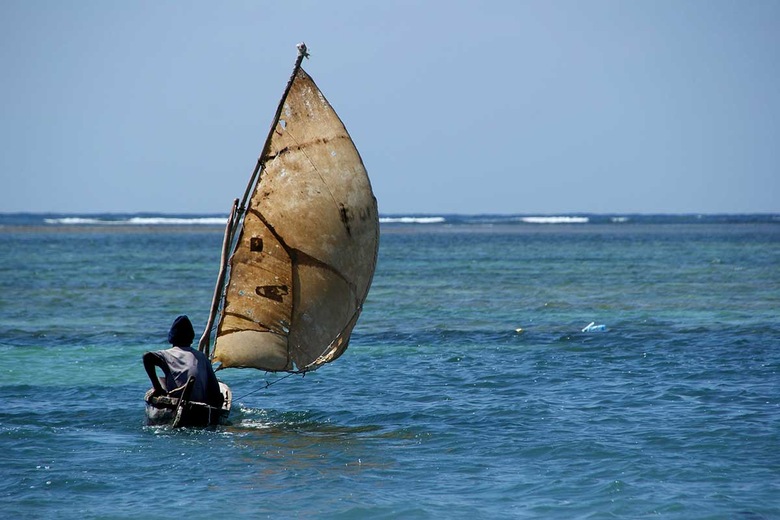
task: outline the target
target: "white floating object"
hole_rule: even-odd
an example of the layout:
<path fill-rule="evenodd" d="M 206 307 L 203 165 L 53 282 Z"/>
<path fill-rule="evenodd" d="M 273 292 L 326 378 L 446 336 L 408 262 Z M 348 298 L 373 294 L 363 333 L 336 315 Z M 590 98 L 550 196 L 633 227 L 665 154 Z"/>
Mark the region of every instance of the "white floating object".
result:
<path fill-rule="evenodd" d="M 594 322 L 589 323 L 586 327 L 581 330 L 585 333 L 590 332 L 604 332 L 607 330 L 606 325 L 602 324 L 598 324 L 598 325 Z"/>

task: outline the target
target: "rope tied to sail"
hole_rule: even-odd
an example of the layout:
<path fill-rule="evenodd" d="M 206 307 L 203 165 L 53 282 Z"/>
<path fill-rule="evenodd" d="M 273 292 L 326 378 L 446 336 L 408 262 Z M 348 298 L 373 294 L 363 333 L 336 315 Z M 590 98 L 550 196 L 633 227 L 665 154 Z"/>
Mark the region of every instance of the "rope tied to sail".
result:
<path fill-rule="evenodd" d="M 300 374 L 304 378 L 306 374 L 306 371 L 293 371 L 295 372 L 290 372 L 283 376 L 275 380 L 270 382 L 266 381 L 264 385 L 239 397 L 234 399 L 237 401 L 254 394 L 262 390 L 264 390 L 277 383 L 291 376 Z"/>

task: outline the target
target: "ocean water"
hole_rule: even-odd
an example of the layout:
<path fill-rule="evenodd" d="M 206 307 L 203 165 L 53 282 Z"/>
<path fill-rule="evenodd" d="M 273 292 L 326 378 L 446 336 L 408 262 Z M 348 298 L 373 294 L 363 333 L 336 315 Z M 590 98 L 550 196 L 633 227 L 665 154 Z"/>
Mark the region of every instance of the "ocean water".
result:
<path fill-rule="evenodd" d="M 780 519 L 780 218 L 774 215 L 580 216 L 384 216 L 379 261 L 372 288 L 348 351 L 337 361 L 303 377 L 231 369 L 218 372 L 236 396 L 229 426 L 173 431 L 144 425 L 143 394 L 149 385 L 140 361 L 145 350 L 164 348 L 168 325 L 178 313 L 187 313 L 198 328 L 205 324 L 219 260 L 223 218 L 211 215 L 0 215 L 0 517 L 5 518 L 336 518 L 581 518 Z M 581 332 L 590 323 L 605 326 L 602 332 Z"/>

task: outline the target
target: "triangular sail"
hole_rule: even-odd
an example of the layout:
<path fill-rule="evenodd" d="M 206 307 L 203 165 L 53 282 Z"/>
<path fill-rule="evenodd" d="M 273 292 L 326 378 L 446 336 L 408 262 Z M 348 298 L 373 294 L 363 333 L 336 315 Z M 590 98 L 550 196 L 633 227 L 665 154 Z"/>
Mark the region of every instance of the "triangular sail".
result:
<path fill-rule="evenodd" d="M 379 233 L 377 207 L 368 176 L 358 152 L 340 119 L 310 77 L 299 65 L 299 59 L 260 160 L 259 177 L 251 192 L 230 259 L 212 361 L 221 363 L 222 367 L 250 367 L 270 371 L 312 370 L 338 357 L 344 352 L 368 291 L 375 270 Z"/>

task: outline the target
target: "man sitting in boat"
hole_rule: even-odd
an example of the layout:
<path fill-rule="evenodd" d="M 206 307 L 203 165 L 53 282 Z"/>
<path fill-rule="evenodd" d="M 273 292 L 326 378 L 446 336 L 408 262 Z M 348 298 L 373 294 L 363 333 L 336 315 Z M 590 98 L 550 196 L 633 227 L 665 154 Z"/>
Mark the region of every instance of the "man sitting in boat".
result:
<path fill-rule="evenodd" d="M 189 319 L 185 314 L 175 319 L 168 334 L 168 341 L 174 346 L 169 349 L 152 352 L 146 352 L 143 356 L 144 367 L 151 381 L 153 388 L 152 396 L 166 395 L 179 398 L 190 376 L 195 378 L 193 389 L 188 400 L 207 404 L 218 408 L 222 406 L 223 396 L 220 390 L 218 381 L 210 362 L 203 353 L 191 347 L 194 337 L 193 327 Z M 158 378 L 155 367 L 160 367 L 164 374 L 164 378 Z"/>

